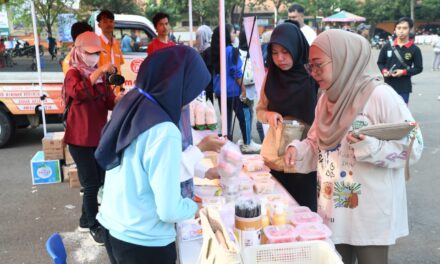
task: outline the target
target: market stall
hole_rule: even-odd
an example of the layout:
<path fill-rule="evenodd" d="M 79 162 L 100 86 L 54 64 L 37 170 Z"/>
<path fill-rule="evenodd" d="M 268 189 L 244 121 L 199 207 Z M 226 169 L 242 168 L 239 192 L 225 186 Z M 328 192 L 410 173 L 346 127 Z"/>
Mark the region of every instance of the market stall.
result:
<path fill-rule="evenodd" d="M 329 237 L 331 233 L 318 214 L 312 212 L 306 207 L 299 206 L 286 190 L 273 178 L 259 155 L 242 155 L 243 166 L 240 172 L 231 178 L 224 177 L 220 180 L 208 181 L 195 181 L 195 192 L 196 198 L 203 206 L 217 211 L 226 230 L 226 240 L 230 240 L 238 249 L 241 261 L 236 263 L 295 263 L 328 263 L 342 263 Z M 195 220 L 189 220 L 178 224 L 178 236 L 177 240 L 179 261 L 181 264 L 198 263 L 201 252 L 206 252 L 206 230 Z M 249 223 L 248 219 L 243 219 L 238 216 L 239 205 L 242 200 L 258 201 L 261 210 L 257 214 L 257 227 L 251 225 L 246 228 L 239 228 L 244 222 Z M 203 162 L 209 166 L 219 165 L 220 167 L 225 166 L 222 150 L 221 154 L 207 153 Z M 233 178 L 234 184 L 230 184 Z M 208 261 L 200 263 L 212 263 Z"/>

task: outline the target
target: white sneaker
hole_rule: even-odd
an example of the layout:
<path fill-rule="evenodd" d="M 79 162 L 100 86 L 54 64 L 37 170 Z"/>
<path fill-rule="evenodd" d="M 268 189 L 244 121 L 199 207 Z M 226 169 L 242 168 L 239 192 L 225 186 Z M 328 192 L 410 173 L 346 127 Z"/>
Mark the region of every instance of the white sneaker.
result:
<path fill-rule="evenodd" d="M 239 146 L 242 146 L 243 144 L 243 140 L 241 139 L 239 139 L 236 144 Z"/>
<path fill-rule="evenodd" d="M 255 143 L 252 139 L 250 145 L 254 146 L 256 148 L 261 149 L 261 144 Z"/>
<path fill-rule="evenodd" d="M 240 149 L 242 153 L 249 154 L 259 153 L 261 147 L 258 146 L 258 144 L 254 144 L 254 146 L 251 141 L 251 144 L 247 145 L 243 144 L 245 145 L 240 146 Z"/>

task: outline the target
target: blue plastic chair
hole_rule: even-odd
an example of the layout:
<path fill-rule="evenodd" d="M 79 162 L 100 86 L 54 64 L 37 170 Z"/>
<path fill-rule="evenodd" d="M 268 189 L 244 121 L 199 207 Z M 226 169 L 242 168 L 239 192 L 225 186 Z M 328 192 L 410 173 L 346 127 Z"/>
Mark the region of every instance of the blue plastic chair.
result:
<path fill-rule="evenodd" d="M 66 263 L 67 256 L 63 241 L 59 233 L 55 233 L 50 236 L 46 242 L 46 248 L 49 255 L 53 260 L 55 264 L 66 264 L 67 262 Z"/>

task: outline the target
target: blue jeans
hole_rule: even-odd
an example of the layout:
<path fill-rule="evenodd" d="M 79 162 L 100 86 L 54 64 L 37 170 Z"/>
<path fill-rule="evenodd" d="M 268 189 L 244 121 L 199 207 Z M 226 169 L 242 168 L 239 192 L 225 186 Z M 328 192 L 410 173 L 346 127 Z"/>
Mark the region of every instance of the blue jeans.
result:
<path fill-rule="evenodd" d="M 234 97 L 227 97 L 227 122 L 228 130 L 227 128 L 228 138 L 232 140 L 233 133 L 232 126 L 232 110 L 237 117 L 242 135 L 243 139 L 243 143 L 247 145 L 250 144 L 251 140 L 252 113 L 253 109 L 247 105 L 240 101 L 239 96 Z M 221 100 L 219 96 L 218 98 L 219 102 L 220 110 L 221 112 Z"/>
<path fill-rule="evenodd" d="M 399 94 L 403 99 L 406 104 L 408 104 L 409 100 L 410 93 L 399 93 Z"/>

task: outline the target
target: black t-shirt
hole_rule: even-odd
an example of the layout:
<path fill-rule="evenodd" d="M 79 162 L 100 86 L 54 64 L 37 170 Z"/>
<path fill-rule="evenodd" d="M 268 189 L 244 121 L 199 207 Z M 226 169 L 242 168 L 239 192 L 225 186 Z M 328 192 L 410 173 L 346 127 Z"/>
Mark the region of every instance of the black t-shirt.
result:
<path fill-rule="evenodd" d="M 381 71 L 394 69 L 395 70 L 399 69 L 403 69 L 407 70 L 407 74 L 400 77 L 386 77 L 384 81 L 395 89 L 397 93 L 411 93 L 412 91 L 411 76 L 418 74 L 423 71 L 423 64 L 422 55 L 420 49 L 411 41 L 401 47 L 395 43 L 388 43 L 384 46 L 380 52 L 379 57 L 377 63 Z M 403 65 L 394 53 L 393 47 L 398 51 L 404 61 L 409 67 L 408 69 Z"/>

